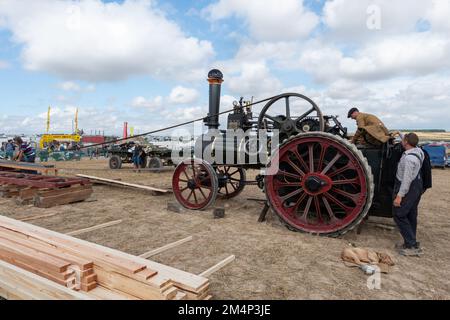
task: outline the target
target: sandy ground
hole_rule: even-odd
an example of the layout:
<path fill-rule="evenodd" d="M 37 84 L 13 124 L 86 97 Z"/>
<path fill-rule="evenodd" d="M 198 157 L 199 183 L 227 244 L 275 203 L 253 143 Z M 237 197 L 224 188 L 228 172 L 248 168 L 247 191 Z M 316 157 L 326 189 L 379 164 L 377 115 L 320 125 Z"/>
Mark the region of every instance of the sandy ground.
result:
<path fill-rule="evenodd" d="M 81 238 L 136 255 L 192 235 L 194 240 L 152 258 L 156 261 L 194 273 L 200 273 L 230 255 L 236 255 L 236 261 L 211 276 L 211 292 L 215 299 L 450 299 L 450 221 L 449 217 L 450 171 L 437 169 L 434 173 L 434 188 L 426 194 L 421 204 L 418 235 L 425 251 L 424 257 L 401 257 L 392 250 L 394 243 L 400 240 L 397 230 L 385 230 L 368 223 L 359 236 L 354 231 L 338 239 L 324 238 L 292 232 L 285 228 L 271 212 L 268 216 L 268 222 L 256 223 L 263 204 L 247 200 L 248 197 L 265 197 L 257 187 L 250 186 L 237 198 L 227 201 L 218 201 L 217 205 L 226 207 L 226 219 L 213 219 L 212 209 L 201 212 L 187 211 L 179 214 L 167 211 L 167 202 L 174 200 L 172 195 L 154 197 L 144 192 L 107 186 L 95 186 L 92 201 L 46 209 L 41 209 L 30 206 L 17 206 L 12 199 L 0 199 L 0 214 L 15 218 L 20 218 L 55 212 L 56 216 L 34 221 L 34 224 L 60 232 L 67 232 L 118 219 L 124 219 L 123 224 L 84 234 Z M 371 290 L 367 286 L 368 276 L 358 269 L 345 267 L 340 259 L 340 253 L 349 243 L 392 254 L 396 264 L 391 273 L 381 276 L 381 289 Z M 105 160 L 84 160 L 80 162 L 57 163 L 62 175 L 80 173 L 108 178 L 119 178 L 125 181 L 166 188 L 170 187 L 172 173 L 135 173 L 129 170 L 109 171 Z M 254 178 L 248 173 L 248 179 Z"/>

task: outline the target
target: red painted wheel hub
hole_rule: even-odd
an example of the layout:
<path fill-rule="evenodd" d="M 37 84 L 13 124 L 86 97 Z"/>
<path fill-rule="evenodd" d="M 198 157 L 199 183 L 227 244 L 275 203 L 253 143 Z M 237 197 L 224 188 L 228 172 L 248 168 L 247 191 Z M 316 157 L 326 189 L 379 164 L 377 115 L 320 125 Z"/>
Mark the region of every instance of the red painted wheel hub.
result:
<path fill-rule="evenodd" d="M 362 213 L 366 207 L 368 196 L 367 188 L 368 182 L 366 171 L 357 154 L 336 138 L 313 134 L 292 139 L 281 146 L 278 152 L 278 174 L 266 176 L 265 181 L 266 196 L 275 212 L 291 227 L 300 231 L 326 235 L 336 233 L 352 224 Z"/>

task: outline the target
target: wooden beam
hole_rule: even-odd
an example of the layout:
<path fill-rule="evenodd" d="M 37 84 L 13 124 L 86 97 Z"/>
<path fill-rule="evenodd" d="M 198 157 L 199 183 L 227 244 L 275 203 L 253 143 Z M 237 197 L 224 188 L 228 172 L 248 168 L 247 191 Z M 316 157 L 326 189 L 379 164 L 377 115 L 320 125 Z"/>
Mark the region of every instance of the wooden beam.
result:
<path fill-rule="evenodd" d="M 101 224 L 86 228 L 66 233 L 68 235 L 73 236 L 78 235 L 89 232 L 112 226 L 117 225 L 123 222 L 123 220 L 115 220 L 117 221 L 113 221 Z"/>
<path fill-rule="evenodd" d="M 204 277 L 208 277 L 212 274 L 216 272 L 224 267 L 235 260 L 235 256 L 233 255 L 229 257 L 218 263 L 212 267 L 205 271 L 200 274 L 199 275 L 199 276 Z"/>
<path fill-rule="evenodd" d="M 191 236 L 188 237 L 175 242 L 168 244 L 164 246 L 150 251 L 140 255 L 139 257 L 145 258 L 146 259 L 153 256 L 166 251 L 170 249 L 174 248 L 184 243 L 191 241 L 194 238 Z"/>
<path fill-rule="evenodd" d="M 7 299 L 10 295 L 16 299 L 50 300 L 92 300 L 92 298 L 85 294 L 66 288 L 40 276 L 36 275 L 32 273 L 0 260 L 0 294 L 5 295 Z"/>
<path fill-rule="evenodd" d="M 27 217 L 19 219 L 19 220 L 24 222 L 29 221 L 38 220 L 40 219 L 52 217 L 58 214 L 59 213 L 51 213 L 49 214 L 37 215 L 35 216 Z"/>
<path fill-rule="evenodd" d="M 77 174 L 76 177 L 86 178 L 92 181 L 92 182 L 105 184 L 117 186 L 127 187 L 134 188 L 142 190 L 150 191 L 160 193 L 168 193 L 172 192 L 170 190 L 160 189 L 148 186 L 133 184 L 115 180 L 100 178 L 98 177 L 79 174 Z"/>

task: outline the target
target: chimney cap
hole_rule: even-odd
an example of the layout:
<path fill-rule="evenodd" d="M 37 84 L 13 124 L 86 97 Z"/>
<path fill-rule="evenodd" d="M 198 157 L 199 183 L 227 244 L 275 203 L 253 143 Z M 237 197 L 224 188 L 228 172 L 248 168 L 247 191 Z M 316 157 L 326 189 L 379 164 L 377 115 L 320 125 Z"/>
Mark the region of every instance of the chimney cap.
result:
<path fill-rule="evenodd" d="M 222 80 L 223 80 L 223 74 L 220 70 L 216 69 L 212 69 L 214 70 L 209 71 L 208 76 L 209 79 Z"/>

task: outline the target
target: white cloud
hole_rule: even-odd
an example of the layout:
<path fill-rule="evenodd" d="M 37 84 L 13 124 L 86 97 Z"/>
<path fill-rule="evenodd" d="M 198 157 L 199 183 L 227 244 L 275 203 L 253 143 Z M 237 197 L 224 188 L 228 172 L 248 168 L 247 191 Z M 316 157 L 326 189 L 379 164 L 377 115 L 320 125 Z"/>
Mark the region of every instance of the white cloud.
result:
<path fill-rule="evenodd" d="M 169 97 L 169 101 L 170 103 L 179 104 L 189 104 L 193 103 L 197 101 L 199 97 L 199 93 L 197 90 L 181 86 L 177 86 L 172 90 Z"/>
<path fill-rule="evenodd" d="M 303 0 L 284 0 L 281 2 L 277 0 L 267 0 L 263 1 L 257 0 L 248 0 L 244 1 L 238 0 L 220 0 L 220 1 L 207 7 L 204 12 L 211 21 L 217 21 L 236 16 L 243 19 L 248 26 L 252 36 L 259 40 L 266 41 L 272 41 L 291 40 L 306 37 L 312 32 L 319 22 L 319 18 L 312 12 L 303 6 Z"/>
<path fill-rule="evenodd" d="M 180 108 L 173 110 L 169 110 L 165 109 L 161 114 L 168 120 L 172 123 L 176 122 L 177 121 L 181 122 L 182 121 L 188 121 L 201 118 L 205 116 L 207 108 L 197 106 L 195 107 L 188 107 Z"/>
<path fill-rule="evenodd" d="M 80 86 L 74 82 L 68 81 L 67 81 L 59 84 L 59 88 L 65 91 L 80 91 Z"/>
<path fill-rule="evenodd" d="M 323 22 L 329 29 L 334 40 L 338 39 L 346 41 L 370 41 L 374 38 L 395 34 L 410 32 L 414 31 L 417 23 L 425 13 L 426 9 L 430 7 L 429 1 L 417 0 L 398 1 L 386 0 L 333 0 L 325 3 L 323 11 Z M 368 20 L 370 25 L 371 18 L 376 16 L 372 9 L 374 5 L 379 9 L 380 29 L 368 27 Z"/>
<path fill-rule="evenodd" d="M 152 99 L 147 99 L 141 96 L 139 97 L 134 98 L 131 104 L 133 107 L 140 108 L 145 108 L 153 110 L 157 108 L 160 108 L 163 104 L 163 97 L 161 96 L 157 96 L 156 98 Z"/>
<path fill-rule="evenodd" d="M 0 11 L 1 27 L 9 29 L 12 33 L 12 42 L 23 45 L 22 54 L 23 65 L 29 70 L 49 72 L 69 79 L 95 81 L 107 81 L 123 79 L 133 75 L 148 74 L 161 77 L 178 76 L 182 75 L 186 78 L 197 76 L 215 53 L 210 42 L 187 36 L 178 25 L 168 19 L 161 11 L 156 8 L 155 1 L 147 0 L 126 1 L 122 4 L 114 3 L 104 3 L 99 0 L 81 0 L 76 2 L 67 0 L 57 1 L 52 0 L 26 1 L 2 0 Z"/>
<path fill-rule="evenodd" d="M 243 63 L 240 69 L 240 74 L 233 76 L 226 80 L 226 84 L 231 93 L 238 96 L 255 97 L 265 97 L 279 93 L 279 91 L 282 87 L 281 81 L 271 74 L 270 70 L 264 62 L 256 62 L 252 63 Z"/>

